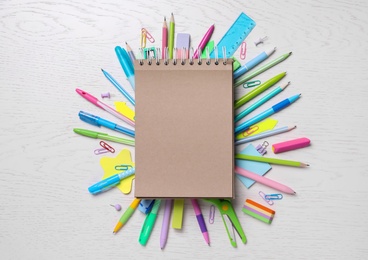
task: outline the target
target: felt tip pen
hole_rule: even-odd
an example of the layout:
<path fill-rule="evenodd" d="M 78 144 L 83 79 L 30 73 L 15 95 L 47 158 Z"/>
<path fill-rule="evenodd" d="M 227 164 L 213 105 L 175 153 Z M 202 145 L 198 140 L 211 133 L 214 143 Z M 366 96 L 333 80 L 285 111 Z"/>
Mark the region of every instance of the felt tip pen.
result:
<path fill-rule="evenodd" d="M 242 66 L 233 73 L 233 74 L 234 80 L 247 72 L 265 60 L 269 57 L 275 52 L 276 48 L 275 46 L 273 49 L 268 50 L 261 53 L 257 56 Z"/>
<path fill-rule="evenodd" d="M 95 195 L 108 190 L 114 187 L 119 184 L 121 180 L 135 174 L 135 167 L 132 167 L 126 171 L 113 175 L 105 179 L 104 179 L 89 187 L 88 190 L 91 194 Z"/>
<path fill-rule="evenodd" d="M 115 51 L 121 66 L 122 67 L 125 74 L 133 89 L 135 89 L 135 83 L 134 72 L 134 68 L 129 56 L 125 49 L 120 47 L 121 46 L 116 46 L 115 49 Z"/>
<path fill-rule="evenodd" d="M 92 138 L 105 140 L 128 145 L 133 146 L 135 145 L 135 142 L 136 141 L 127 139 L 114 136 L 111 136 L 106 133 L 97 132 L 85 129 L 75 128 L 74 127 L 73 131 L 78 134 L 88 137 Z"/>
<path fill-rule="evenodd" d="M 146 217 L 143 225 L 141 231 L 139 239 L 139 243 L 142 245 L 146 245 L 151 234 L 153 228 L 156 221 L 157 216 L 159 208 L 160 208 L 161 201 L 160 199 L 156 199 L 153 206 L 151 211 Z"/>
<path fill-rule="evenodd" d="M 276 104 L 270 108 L 257 115 L 241 124 L 235 128 L 235 132 L 236 134 L 245 130 L 246 130 L 253 125 L 274 114 L 285 108 L 291 104 L 298 100 L 301 94 L 297 94 L 282 101 Z"/>
<path fill-rule="evenodd" d="M 83 111 L 80 111 L 79 114 L 78 114 L 81 120 L 92 125 L 98 126 L 99 127 L 103 126 L 107 128 L 111 129 L 124 134 L 128 135 L 132 137 L 135 137 L 135 131 L 124 127 L 117 124 L 109 121 L 102 118 L 88 113 Z"/>

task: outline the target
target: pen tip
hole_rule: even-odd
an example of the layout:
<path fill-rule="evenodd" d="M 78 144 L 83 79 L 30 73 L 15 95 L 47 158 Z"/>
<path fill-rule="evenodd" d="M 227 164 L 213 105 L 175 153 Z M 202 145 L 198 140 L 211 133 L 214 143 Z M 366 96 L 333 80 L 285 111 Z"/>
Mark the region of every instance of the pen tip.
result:
<path fill-rule="evenodd" d="M 293 54 L 291 53 L 293 52 L 289 52 L 289 55 Z"/>
<path fill-rule="evenodd" d="M 127 44 L 127 42 L 124 43 Z"/>
<path fill-rule="evenodd" d="M 296 195 L 296 192 L 294 190 L 294 195 Z"/>
<path fill-rule="evenodd" d="M 166 21 L 166 17 L 164 17 L 164 21 Z"/>

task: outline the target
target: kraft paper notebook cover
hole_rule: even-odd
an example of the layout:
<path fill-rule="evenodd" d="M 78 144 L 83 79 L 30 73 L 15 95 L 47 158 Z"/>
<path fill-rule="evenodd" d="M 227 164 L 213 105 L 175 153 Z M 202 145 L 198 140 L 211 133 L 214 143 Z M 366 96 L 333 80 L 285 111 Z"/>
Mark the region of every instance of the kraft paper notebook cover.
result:
<path fill-rule="evenodd" d="M 155 59 L 150 66 L 147 60 L 135 60 L 136 104 L 135 128 L 136 132 L 135 157 L 136 168 L 135 187 L 135 197 L 140 198 L 234 198 L 234 97 L 232 59 L 227 59 L 224 65 L 222 59 L 218 59 L 218 65 L 215 64 L 215 59 L 211 59 L 211 64 L 207 64 L 205 58 L 200 65 L 196 59 L 192 66 L 187 59 L 183 66 L 178 58 L 177 65 L 173 64 L 173 60 L 169 60 L 166 66 L 162 59 L 158 66 Z"/>

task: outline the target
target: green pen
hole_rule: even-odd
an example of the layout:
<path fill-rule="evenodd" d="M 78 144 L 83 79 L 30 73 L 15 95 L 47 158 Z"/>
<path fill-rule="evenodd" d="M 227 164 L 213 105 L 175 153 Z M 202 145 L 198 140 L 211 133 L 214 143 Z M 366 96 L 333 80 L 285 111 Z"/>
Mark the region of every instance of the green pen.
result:
<path fill-rule="evenodd" d="M 78 134 L 92 138 L 106 140 L 118 143 L 126 144 L 127 145 L 134 146 L 135 144 L 135 142 L 136 141 L 127 139 L 114 136 L 111 136 L 106 133 L 97 132 L 89 130 L 77 128 L 74 128 L 73 131 Z"/>
<path fill-rule="evenodd" d="M 156 220 L 159 208 L 160 208 L 161 200 L 157 199 L 156 199 L 153 206 L 151 211 L 146 217 L 143 225 L 141 231 L 139 239 L 139 243 L 142 245 L 146 245 L 151 233 Z"/>
<path fill-rule="evenodd" d="M 275 84 L 283 78 L 286 74 L 286 72 L 283 72 L 279 74 L 270 79 L 257 87 L 243 96 L 239 99 L 235 101 L 235 109 L 239 108 L 240 107 L 246 103 L 266 90 Z"/>
<path fill-rule="evenodd" d="M 288 58 L 292 53 L 293 52 L 289 52 L 289 53 L 282 55 L 274 60 L 266 64 L 255 71 L 247 75 L 245 75 L 235 80 L 234 84 L 235 86 L 236 87 L 248 81 L 254 77 L 269 69 L 274 66 Z"/>

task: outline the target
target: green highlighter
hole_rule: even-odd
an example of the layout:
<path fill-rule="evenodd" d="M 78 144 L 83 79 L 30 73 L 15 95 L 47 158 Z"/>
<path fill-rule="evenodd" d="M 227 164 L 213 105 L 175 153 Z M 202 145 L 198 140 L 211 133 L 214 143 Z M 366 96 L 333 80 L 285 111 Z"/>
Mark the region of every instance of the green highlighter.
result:
<path fill-rule="evenodd" d="M 155 224 L 159 208 L 160 208 L 161 201 L 160 199 L 156 199 L 153 206 L 151 211 L 146 217 L 142 227 L 139 239 L 139 243 L 142 245 L 146 245 L 147 243 L 153 228 L 154 224 Z"/>
<path fill-rule="evenodd" d="M 106 140 L 118 143 L 126 144 L 127 145 L 134 146 L 136 141 L 127 139 L 114 136 L 111 136 L 106 133 L 97 132 L 85 129 L 75 128 L 74 127 L 73 131 L 78 134 L 88 137 L 98 139 Z"/>

